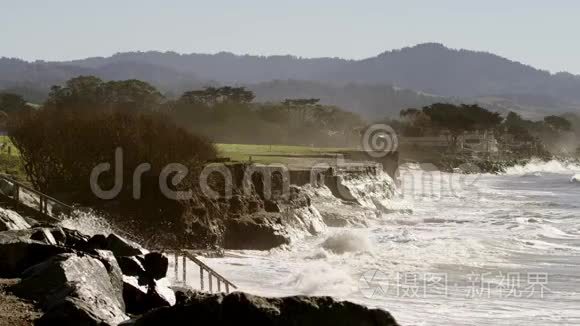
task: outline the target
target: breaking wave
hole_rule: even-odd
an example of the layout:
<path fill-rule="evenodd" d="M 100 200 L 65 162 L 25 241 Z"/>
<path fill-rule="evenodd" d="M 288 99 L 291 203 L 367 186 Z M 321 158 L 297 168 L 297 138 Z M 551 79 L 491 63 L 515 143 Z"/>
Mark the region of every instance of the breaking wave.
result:
<path fill-rule="evenodd" d="M 547 161 L 547 162 L 535 159 L 524 165 L 517 165 L 506 169 L 505 175 L 535 176 L 539 176 L 543 173 L 548 173 L 565 174 L 576 173 L 580 172 L 580 164 L 577 162 L 567 162 L 556 160 Z"/>
<path fill-rule="evenodd" d="M 297 273 L 291 276 L 284 285 L 289 286 L 293 288 L 302 294 L 309 295 L 325 295 L 344 296 L 356 291 L 357 286 L 352 277 L 345 271 L 332 266 L 325 262 L 321 261 L 309 263 L 301 270 Z"/>
<path fill-rule="evenodd" d="M 342 231 L 329 236 L 321 245 L 321 247 L 333 253 L 338 254 L 343 254 L 349 252 L 372 252 L 372 245 L 368 237 L 361 232 L 357 232 L 350 230 Z"/>
<path fill-rule="evenodd" d="M 61 226 L 70 229 L 76 230 L 80 232 L 88 235 L 93 236 L 97 234 L 101 234 L 108 235 L 112 233 L 117 232 L 110 222 L 103 217 L 94 212 L 95 211 L 75 211 L 72 217 L 62 220 L 60 223 Z"/>

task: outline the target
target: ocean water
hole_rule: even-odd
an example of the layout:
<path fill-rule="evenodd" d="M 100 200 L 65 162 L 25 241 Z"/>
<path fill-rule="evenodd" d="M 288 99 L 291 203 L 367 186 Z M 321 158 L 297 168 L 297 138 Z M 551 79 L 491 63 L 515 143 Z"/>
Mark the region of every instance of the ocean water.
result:
<path fill-rule="evenodd" d="M 371 220 L 366 227 L 348 228 L 329 228 L 325 234 L 300 240 L 290 246 L 269 251 L 228 251 L 225 258 L 203 259 L 206 263 L 239 286 L 240 290 L 260 295 L 279 296 L 300 294 L 311 295 L 327 295 L 389 310 L 402 325 L 580 325 L 580 183 L 574 181 L 580 172 L 580 167 L 554 161 L 547 163 L 534 162 L 528 165 L 511 168 L 505 175 L 458 175 L 424 171 L 416 166 L 408 166 L 401 171 L 402 178 L 398 193 L 392 201 L 410 209 L 383 214 Z M 192 269 L 188 278 L 196 285 L 197 269 Z"/>

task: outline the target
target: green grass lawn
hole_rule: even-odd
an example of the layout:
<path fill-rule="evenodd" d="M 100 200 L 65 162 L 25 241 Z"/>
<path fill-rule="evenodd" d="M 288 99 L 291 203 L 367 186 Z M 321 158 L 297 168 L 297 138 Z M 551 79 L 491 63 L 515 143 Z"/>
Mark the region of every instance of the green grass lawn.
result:
<path fill-rule="evenodd" d="M 25 182 L 27 181 L 27 179 L 18 150 L 13 145 L 10 140 L 8 136 L 0 136 L 0 143 L 4 145 L 0 149 L 0 173 L 9 175 L 18 181 Z"/>
<path fill-rule="evenodd" d="M 274 145 L 227 144 L 215 144 L 219 152 L 219 157 L 228 158 L 233 161 L 241 161 L 248 162 L 250 159 L 254 162 L 267 164 L 272 163 L 287 163 L 297 160 L 290 157 L 293 155 L 319 155 L 337 153 L 348 148 L 329 148 L 302 146 Z M 0 143 L 6 144 L 0 151 L 0 173 L 8 174 L 21 181 L 25 181 L 26 177 L 18 151 L 12 144 L 7 136 L 0 136 Z"/>
<path fill-rule="evenodd" d="M 229 158 L 234 161 L 249 161 L 251 156 L 252 161 L 263 163 L 281 162 L 281 163 L 285 162 L 285 157 L 293 155 L 309 155 L 330 154 L 345 150 L 345 148 L 327 148 L 303 146 L 273 145 L 260 145 L 238 144 L 216 144 L 220 157 Z"/>
<path fill-rule="evenodd" d="M 5 154 L 15 156 L 19 156 L 19 154 L 17 148 L 13 145 L 8 136 L 0 136 L 0 144 L 4 144 L 4 145 L 0 150 L 0 154 Z"/>

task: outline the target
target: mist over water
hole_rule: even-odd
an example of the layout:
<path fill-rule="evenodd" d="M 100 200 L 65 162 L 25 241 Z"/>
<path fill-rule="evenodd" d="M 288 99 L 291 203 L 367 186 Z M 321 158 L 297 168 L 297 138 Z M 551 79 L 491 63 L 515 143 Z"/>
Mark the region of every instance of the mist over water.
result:
<path fill-rule="evenodd" d="M 443 173 L 431 178 L 421 178 L 425 184 L 412 195 L 402 192 L 392 201 L 413 210 L 389 213 L 370 220 L 366 227 L 331 228 L 323 235 L 298 241 L 288 248 L 274 249 L 268 252 L 252 251 L 229 251 L 226 258 L 204 260 L 239 285 L 241 290 L 257 294 L 278 296 L 298 294 L 329 295 L 390 311 L 402 325 L 565 325 L 580 324 L 580 187 L 569 180 L 580 171 L 579 166 L 554 161 L 511 168 L 505 175 L 483 175 L 462 185 L 459 192 L 452 184 L 455 176 Z M 411 173 L 422 174 L 419 169 L 410 169 Z"/>

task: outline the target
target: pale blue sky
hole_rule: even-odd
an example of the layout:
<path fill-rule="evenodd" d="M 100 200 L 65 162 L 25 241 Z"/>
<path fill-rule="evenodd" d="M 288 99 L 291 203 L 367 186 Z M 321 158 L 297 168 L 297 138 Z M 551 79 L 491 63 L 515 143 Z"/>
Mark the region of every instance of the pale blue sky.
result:
<path fill-rule="evenodd" d="M 397 1 L 377 0 L 186 0 L 164 1 L 142 0 L 104 0 L 94 1 L 72 0 L 0 0 L 0 56 L 17 57 L 26 59 L 63 60 L 96 56 L 106 56 L 118 52 L 134 50 L 170 50 L 182 53 L 211 53 L 226 51 L 242 54 L 291 54 L 307 57 L 333 56 L 347 58 L 366 58 L 384 51 L 425 42 L 440 42 L 450 47 L 489 51 L 540 68 L 553 71 L 567 70 L 580 75 L 580 0 L 492 0 L 482 1 L 460 0 L 401 0 Z"/>

